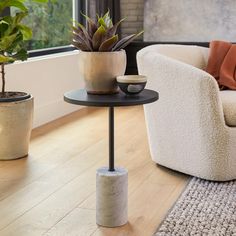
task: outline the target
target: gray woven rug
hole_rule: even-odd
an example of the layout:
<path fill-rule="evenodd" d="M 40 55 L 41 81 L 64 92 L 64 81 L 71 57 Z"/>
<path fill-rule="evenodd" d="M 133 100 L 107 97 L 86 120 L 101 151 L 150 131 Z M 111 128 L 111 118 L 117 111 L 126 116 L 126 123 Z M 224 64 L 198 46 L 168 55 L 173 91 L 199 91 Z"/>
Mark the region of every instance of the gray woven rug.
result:
<path fill-rule="evenodd" d="M 205 236 L 236 236 L 236 181 L 222 182 L 212 182 L 196 178 L 192 178 L 185 190 L 177 201 L 164 220 L 154 236 Z"/>

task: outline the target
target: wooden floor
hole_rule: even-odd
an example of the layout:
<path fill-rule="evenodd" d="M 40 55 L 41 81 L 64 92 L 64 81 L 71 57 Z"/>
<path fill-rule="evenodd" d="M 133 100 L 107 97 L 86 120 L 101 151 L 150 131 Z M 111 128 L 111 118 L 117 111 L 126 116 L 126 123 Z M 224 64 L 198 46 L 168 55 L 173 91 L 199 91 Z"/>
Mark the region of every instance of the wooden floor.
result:
<path fill-rule="evenodd" d="M 110 229 L 97 226 L 95 222 L 95 173 L 96 169 L 107 164 L 108 156 L 108 126 L 107 122 L 108 114 L 105 108 L 96 109 L 86 108 L 36 129 L 33 131 L 29 157 L 13 161 L 0 161 L 0 236 L 27 236 L 42 235 L 69 236 L 74 235 L 81 236 L 85 235 L 100 236 L 151 236 L 169 209 L 175 201 L 187 183 L 188 177 L 157 166 L 151 160 L 148 145 L 143 111 L 143 107 L 115 108 L 116 164 L 127 168 L 129 172 L 129 222 L 126 226 Z"/>

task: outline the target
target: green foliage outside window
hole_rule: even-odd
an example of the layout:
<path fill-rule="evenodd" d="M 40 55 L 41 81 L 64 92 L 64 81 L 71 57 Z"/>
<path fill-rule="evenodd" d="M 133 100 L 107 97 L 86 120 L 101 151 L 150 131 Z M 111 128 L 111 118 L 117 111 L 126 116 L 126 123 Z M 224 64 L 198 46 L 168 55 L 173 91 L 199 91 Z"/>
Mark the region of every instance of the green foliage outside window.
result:
<path fill-rule="evenodd" d="M 28 50 L 31 50 L 47 48 L 60 46 L 71 45 L 71 34 L 70 32 L 71 28 L 71 24 L 73 11 L 72 0 L 49 0 L 47 4 L 39 4 L 35 3 L 30 0 L 27 0 L 25 4 L 29 10 L 29 16 L 25 17 L 24 23 L 31 28 L 33 32 L 33 38 L 29 41 L 27 46 Z"/>

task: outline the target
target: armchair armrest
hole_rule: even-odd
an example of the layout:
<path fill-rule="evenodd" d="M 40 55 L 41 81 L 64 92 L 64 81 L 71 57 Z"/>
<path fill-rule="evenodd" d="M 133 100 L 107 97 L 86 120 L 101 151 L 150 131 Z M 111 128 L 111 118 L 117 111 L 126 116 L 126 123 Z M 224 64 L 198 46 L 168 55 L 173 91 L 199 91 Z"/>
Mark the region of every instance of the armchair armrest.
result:
<path fill-rule="evenodd" d="M 146 75 L 148 79 L 147 88 L 149 88 L 157 90 L 163 98 L 167 103 L 170 99 L 172 104 L 179 100 L 182 104 L 188 104 L 195 108 L 205 105 L 204 106 L 207 111 L 214 109 L 214 117 L 216 113 L 220 115 L 220 120 L 224 121 L 222 104 L 221 104 L 219 96 L 219 89 L 216 81 L 211 75 L 204 71 L 188 64 L 181 62 L 166 56 L 162 55 L 157 52 L 144 51 L 140 50 L 137 55 L 137 61 L 139 74 Z M 202 112 L 203 106 L 201 110 Z"/>
<path fill-rule="evenodd" d="M 185 86 L 190 85 L 190 89 L 195 84 L 199 86 L 202 85 L 204 90 L 210 86 L 212 91 L 213 89 L 218 96 L 219 89 L 217 83 L 211 75 L 204 71 L 193 66 L 177 60 L 166 56 L 154 51 L 153 52 L 140 50 L 137 54 L 137 61 L 139 74 L 150 75 L 148 79 L 148 83 L 149 85 L 153 83 L 160 82 L 161 78 L 156 78 L 159 77 L 167 78 L 165 82 L 167 83 L 171 83 L 173 88 L 173 84 L 178 84 L 182 85 L 177 87 Z M 183 87 L 181 89 L 183 92 Z M 154 76 L 154 78 L 151 77 Z"/>

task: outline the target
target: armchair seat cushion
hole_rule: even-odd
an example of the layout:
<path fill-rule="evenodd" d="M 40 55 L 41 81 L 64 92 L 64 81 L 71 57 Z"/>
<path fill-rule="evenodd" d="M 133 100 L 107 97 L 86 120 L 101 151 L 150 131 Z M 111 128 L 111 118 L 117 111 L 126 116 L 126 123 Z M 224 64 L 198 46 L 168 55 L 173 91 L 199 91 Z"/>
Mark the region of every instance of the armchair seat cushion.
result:
<path fill-rule="evenodd" d="M 224 90 L 225 91 L 220 91 L 220 97 L 222 102 L 224 115 L 226 124 L 229 126 L 234 127 L 236 127 L 236 91 Z"/>

